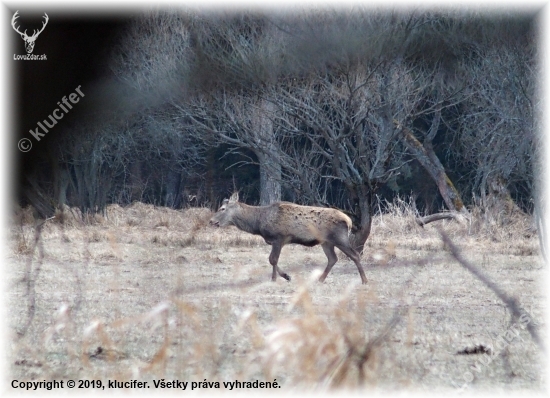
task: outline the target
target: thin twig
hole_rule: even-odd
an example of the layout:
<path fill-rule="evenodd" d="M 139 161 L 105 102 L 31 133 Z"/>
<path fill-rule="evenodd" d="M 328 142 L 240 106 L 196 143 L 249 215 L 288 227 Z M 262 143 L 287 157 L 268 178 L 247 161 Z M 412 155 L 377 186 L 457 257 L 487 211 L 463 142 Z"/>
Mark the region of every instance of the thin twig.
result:
<path fill-rule="evenodd" d="M 453 257 L 465 268 L 482 282 L 498 296 L 501 301 L 503 301 L 510 310 L 513 316 L 518 318 L 525 314 L 532 320 L 533 318 L 528 312 L 520 307 L 517 299 L 509 296 L 498 286 L 485 275 L 475 266 L 463 257 L 459 249 L 442 229 L 438 228 L 438 229 L 443 241 L 449 248 Z M 535 342 L 544 353 L 545 351 L 545 347 L 532 322 L 528 322 L 526 327 Z"/>

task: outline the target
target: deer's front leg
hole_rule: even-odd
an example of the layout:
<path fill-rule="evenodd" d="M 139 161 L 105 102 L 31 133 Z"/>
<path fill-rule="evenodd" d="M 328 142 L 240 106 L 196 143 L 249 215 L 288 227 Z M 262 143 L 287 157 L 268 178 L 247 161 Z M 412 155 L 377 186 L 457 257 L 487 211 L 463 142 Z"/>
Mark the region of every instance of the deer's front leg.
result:
<path fill-rule="evenodd" d="M 288 281 L 291 279 L 289 275 L 281 271 L 277 264 L 280 254 L 283 245 L 279 242 L 273 242 L 272 246 L 272 250 L 269 257 L 269 261 L 273 268 L 272 275 L 272 281 L 276 281 L 277 273 Z"/>

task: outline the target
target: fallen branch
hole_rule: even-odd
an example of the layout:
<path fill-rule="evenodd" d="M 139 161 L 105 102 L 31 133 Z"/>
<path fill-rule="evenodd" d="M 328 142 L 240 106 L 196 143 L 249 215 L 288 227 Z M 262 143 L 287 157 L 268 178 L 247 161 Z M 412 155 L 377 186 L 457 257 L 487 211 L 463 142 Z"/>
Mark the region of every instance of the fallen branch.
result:
<path fill-rule="evenodd" d="M 455 219 L 456 221 L 460 221 L 464 219 L 464 215 L 458 212 L 453 211 L 451 212 L 445 212 L 433 214 L 423 217 L 416 217 L 416 223 L 422 227 L 427 224 L 436 221 L 444 219 Z"/>

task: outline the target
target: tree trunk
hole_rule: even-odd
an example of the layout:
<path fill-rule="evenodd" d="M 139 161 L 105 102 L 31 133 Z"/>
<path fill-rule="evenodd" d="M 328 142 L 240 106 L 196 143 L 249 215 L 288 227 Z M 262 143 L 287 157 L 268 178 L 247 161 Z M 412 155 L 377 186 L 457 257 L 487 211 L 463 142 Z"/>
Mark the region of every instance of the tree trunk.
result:
<path fill-rule="evenodd" d="M 181 197 L 179 189 L 181 178 L 181 174 L 172 170 L 167 171 L 165 186 L 164 206 L 172 208 L 178 208 L 181 201 Z"/>
<path fill-rule="evenodd" d="M 281 186 L 280 182 L 281 176 L 281 165 L 277 155 L 274 153 L 270 155 L 259 153 L 257 155 L 260 167 L 260 205 L 267 205 L 281 200 Z"/>
<path fill-rule="evenodd" d="M 29 202 L 34 208 L 37 212 L 41 218 L 49 218 L 54 215 L 55 209 L 52 204 L 53 200 L 49 197 L 46 192 L 41 189 L 35 180 L 33 175 L 32 177 L 27 177 L 27 181 L 31 184 L 29 185 L 25 184 L 23 188 L 23 193 Z"/>
<path fill-rule="evenodd" d="M 132 203 L 134 201 L 140 201 L 143 199 L 144 185 L 142 175 L 142 161 L 138 161 L 132 162 L 129 167 L 129 203 Z"/>
<path fill-rule="evenodd" d="M 534 197 L 534 203 L 535 205 L 533 214 L 538 234 L 540 250 L 544 260 L 548 263 L 547 250 L 547 232 L 545 214 L 544 202 L 540 194 L 539 189 L 536 190 Z"/>
<path fill-rule="evenodd" d="M 355 222 L 350 235 L 350 241 L 354 249 L 360 254 L 363 252 L 366 241 L 370 235 L 372 223 L 372 201 L 373 195 L 367 187 L 364 188 L 362 194 L 358 195 L 354 198 L 355 202 L 355 209 L 354 209 L 356 216 L 355 218 L 359 220 L 359 225 L 355 225 Z"/>
<path fill-rule="evenodd" d="M 452 211 L 456 211 L 462 213 L 469 213 L 464 205 L 459 193 L 447 175 L 443 166 L 435 154 L 431 145 L 424 146 L 413 134 L 411 130 L 402 126 L 396 126 L 401 129 L 405 145 L 411 152 L 415 158 L 424 168 L 435 182 L 442 197 L 448 209 Z"/>
<path fill-rule="evenodd" d="M 282 178 L 281 163 L 279 157 L 279 150 L 274 135 L 273 123 L 270 117 L 274 110 L 274 105 L 266 100 L 260 100 L 258 107 L 252 110 L 252 116 L 254 140 L 254 150 L 259 162 L 260 170 L 260 205 L 267 205 L 281 200 L 281 176 Z"/>
<path fill-rule="evenodd" d="M 52 162 L 52 170 L 54 178 L 54 195 L 56 202 L 56 207 L 61 208 L 67 204 L 67 192 L 70 180 L 70 176 L 65 164 L 61 164 L 56 161 Z"/>

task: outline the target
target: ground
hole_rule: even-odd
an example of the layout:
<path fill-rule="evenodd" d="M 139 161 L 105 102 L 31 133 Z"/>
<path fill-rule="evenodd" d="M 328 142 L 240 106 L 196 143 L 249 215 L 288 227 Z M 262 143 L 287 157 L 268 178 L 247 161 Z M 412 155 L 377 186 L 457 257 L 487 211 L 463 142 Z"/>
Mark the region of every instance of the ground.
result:
<path fill-rule="evenodd" d="M 103 380 L 139 380 L 153 386 L 153 380 L 175 380 L 191 382 L 218 382 L 221 390 L 225 381 L 275 381 L 279 392 L 297 389 L 364 388 L 378 390 L 544 390 L 545 359 L 540 341 L 545 339 L 545 295 L 541 283 L 545 273 L 536 235 L 528 215 L 497 219 L 473 213 L 471 221 L 440 221 L 420 228 L 410 210 L 393 206 L 388 214 L 377 215 L 362 259 L 369 283 L 362 286 L 355 264 L 338 251 L 339 260 L 323 284 L 316 281 L 327 262 L 321 247 L 284 246 L 278 265 L 293 278 L 290 282 L 280 278 L 273 284 L 268 259 L 270 248 L 262 239 L 236 230 L 211 228 L 207 222 L 212 213 L 206 209 L 174 210 L 136 203 L 126 208 L 111 204 L 105 216 L 86 217 L 83 223 L 77 210 L 68 210 L 38 227 L 29 209 L 19 209 L 11 224 L 6 293 L 9 380 Z M 441 240 L 438 228 L 448 234 L 464 256 L 508 296 L 518 300 L 522 317 L 512 317 L 510 308 L 487 286 L 456 261 Z M 216 385 L 197 384 L 193 387 L 215 389 Z M 538 342 L 529 330 L 539 334 Z"/>

